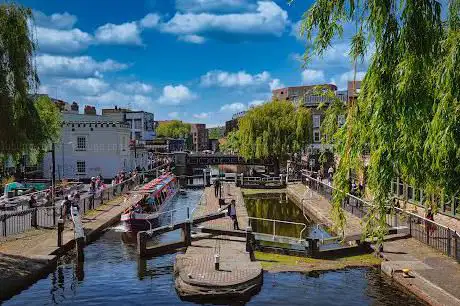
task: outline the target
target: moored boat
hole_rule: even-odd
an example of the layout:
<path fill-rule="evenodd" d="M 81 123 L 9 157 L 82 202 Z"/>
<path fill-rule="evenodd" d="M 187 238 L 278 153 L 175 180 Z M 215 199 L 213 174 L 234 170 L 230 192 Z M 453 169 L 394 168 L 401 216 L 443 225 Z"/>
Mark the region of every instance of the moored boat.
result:
<path fill-rule="evenodd" d="M 136 193 L 137 197 L 132 206 L 125 210 L 121 217 L 121 220 L 124 225 L 126 230 L 130 232 L 134 232 L 151 229 L 156 227 L 160 224 L 159 220 L 168 204 L 179 191 L 179 187 L 176 176 L 171 173 L 166 173 L 142 186 Z M 138 197 L 140 193 L 143 197 Z"/>

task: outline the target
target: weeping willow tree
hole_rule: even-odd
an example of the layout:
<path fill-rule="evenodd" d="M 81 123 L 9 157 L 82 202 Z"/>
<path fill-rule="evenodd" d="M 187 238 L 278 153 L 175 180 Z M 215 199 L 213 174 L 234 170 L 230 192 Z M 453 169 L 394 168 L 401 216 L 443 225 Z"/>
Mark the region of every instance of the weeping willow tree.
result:
<path fill-rule="evenodd" d="M 287 158 L 289 154 L 297 152 L 306 147 L 307 144 L 311 143 L 311 115 L 309 110 L 303 107 L 299 107 L 288 101 L 281 101 L 276 100 L 251 109 L 239 120 L 238 138 L 239 152 L 244 158 L 249 159 L 255 158 L 268 159 L 274 162 L 275 168 L 275 173 L 279 173 L 279 164 Z"/>
<path fill-rule="evenodd" d="M 17 157 L 25 153 L 35 153 L 43 151 L 50 141 L 57 138 L 59 133 L 60 120 L 58 110 L 50 100 L 44 97 L 39 98 L 37 102 L 34 96 L 39 84 L 39 80 L 35 66 L 34 59 L 36 45 L 33 35 L 33 18 L 31 10 L 12 3 L 0 4 L 0 157 L 4 158 L 10 156 Z"/>
<path fill-rule="evenodd" d="M 356 30 L 350 42 L 351 47 L 350 56 L 356 67 L 356 62 L 361 61 L 372 43 L 376 50 L 362 84 L 358 100 L 348 106 L 345 126 L 335 133 L 336 148 L 340 159 L 333 183 L 341 190 L 347 190 L 349 173 L 353 170 L 362 171 L 362 153 L 367 147 L 371 150 L 368 168 L 368 187 L 372 194 L 374 206 L 366 221 L 367 234 L 381 239 L 386 231 L 385 221 L 386 207 L 389 202 L 392 179 L 398 175 L 405 181 L 425 191 L 427 195 L 442 193 L 452 195 L 458 193 L 460 185 L 460 34 L 460 0 L 443 1 L 444 5 L 434 0 L 408 0 L 404 1 L 390 0 L 375 1 L 367 0 L 317 0 L 304 15 L 300 31 L 313 43 L 305 55 L 306 62 L 313 56 L 320 56 L 331 44 L 334 38 L 343 34 L 343 23 L 350 22 L 356 25 Z M 340 206 L 344 194 L 337 191 L 334 195 L 334 215 L 339 223 L 344 218 Z M 441 16 L 447 16 L 446 20 L 442 20 Z"/>

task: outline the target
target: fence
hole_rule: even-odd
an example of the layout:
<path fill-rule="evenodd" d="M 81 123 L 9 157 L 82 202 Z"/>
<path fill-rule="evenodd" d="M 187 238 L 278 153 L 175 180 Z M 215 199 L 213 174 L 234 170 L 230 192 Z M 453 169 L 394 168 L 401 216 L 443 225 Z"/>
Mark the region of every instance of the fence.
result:
<path fill-rule="evenodd" d="M 426 199 L 426 193 L 421 189 L 403 182 L 398 176 L 393 181 L 391 186 L 394 197 L 402 200 L 406 200 L 408 203 L 424 208 L 423 204 Z M 448 216 L 460 219 L 460 196 L 456 195 L 450 196 L 443 194 L 437 197 L 433 197 L 432 200 L 435 201 L 440 209 L 439 212 Z"/>
<path fill-rule="evenodd" d="M 418 215 L 405 211 L 398 207 L 393 207 L 392 205 L 388 205 L 386 217 L 386 222 L 389 227 L 406 227 L 410 235 L 421 242 L 430 246 L 455 259 L 460 263 L 460 235 L 455 231 L 447 227 Z M 364 218 L 368 214 L 372 204 L 356 196 L 346 193 L 342 204 L 343 209 L 360 218 Z M 332 193 L 335 188 L 304 173 L 303 176 L 303 183 L 313 190 L 317 192 L 330 201 L 332 200 Z"/>
<path fill-rule="evenodd" d="M 15 212 L 8 212 L 0 216 L 0 236 L 4 237 L 21 233 L 34 228 L 53 228 L 57 226 L 57 221 L 62 215 L 61 206 L 55 202 L 53 206 L 31 208 Z M 119 184 L 108 187 L 93 194 L 88 193 L 86 196 L 82 197 L 78 203 L 80 210 L 84 215 L 87 211 L 95 209 L 104 203 L 129 191 L 142 182 L 143 175 L 137 175 Z"/>

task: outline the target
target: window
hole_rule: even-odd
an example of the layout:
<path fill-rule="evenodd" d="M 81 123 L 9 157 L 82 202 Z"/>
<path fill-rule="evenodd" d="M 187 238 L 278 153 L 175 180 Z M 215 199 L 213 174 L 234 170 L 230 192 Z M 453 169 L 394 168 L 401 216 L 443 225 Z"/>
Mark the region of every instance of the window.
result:
<path fill-rule="evenodd" d="M 84 161 L 77 161 L 76 163 L 77 173 L 81 174 L 85 174 L 86 172 L 86 162 Z"/>
<path fill-rule="evenodd" d="M 86 137 L 82 136 L 83 137 L 77 137 L 77 150 L 80 151 L 86 151 Z"/>
<path fill-rule="evenodd" d="M 313 115 L 313 128 L 319 128 L 320 126 L 321 116 L 319 115 Z"/>
<path fill-rule="evenodd" d="M 341 127 L 345 124 L 345 116 L 343 115 L 339 115 L 338 118 L 338 126 Z"/>
<path fill-rule="evenodd" d="M 317 143 L 321 141 L 320 132 L 319 130 L 315 130 L 313 133 L 314 142 Z"/>

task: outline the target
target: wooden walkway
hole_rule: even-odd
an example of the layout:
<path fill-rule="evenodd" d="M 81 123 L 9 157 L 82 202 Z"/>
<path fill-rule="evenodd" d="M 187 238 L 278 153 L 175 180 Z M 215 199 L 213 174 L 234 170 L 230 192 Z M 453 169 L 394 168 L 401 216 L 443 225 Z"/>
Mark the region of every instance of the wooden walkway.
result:
<path fill-rule="evenodd" d="M 232 237 L 224 235 L 210 236 L 193 242 L 187 249 L 186 253 L 177 255 L 175 265 L 176 289 L 181 297 L 187 299 L 229 298 L 236 297 L 242 298 L 249 297 L 255 292 L 259 290 L 262 283 L 262 268 L 259 262 L 251 261 L 250 255 L 246 250 L 246 242 L 245 238 Z M 237 215 L 241 229 L 246 229 L 247 223 L 247 213 L 241 192 L 233 183 L 227 183 L 223 189 L 223 198 L 229 203 L 231 199 L 235 199 L 237 203 Z M 214 213 L 219 210 L 218 200 L 214 195 L 214 187 L 205 188 L 206 201 L 194 213 L 194 218 Z M 202 224 L 203 227 L 224 230 L 233 230 L 233 221 L 227 217 L 207 222 Z M 219 255 L 220 270 L 215 269 L 215 254 Z"/>

